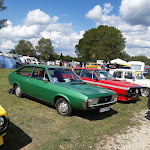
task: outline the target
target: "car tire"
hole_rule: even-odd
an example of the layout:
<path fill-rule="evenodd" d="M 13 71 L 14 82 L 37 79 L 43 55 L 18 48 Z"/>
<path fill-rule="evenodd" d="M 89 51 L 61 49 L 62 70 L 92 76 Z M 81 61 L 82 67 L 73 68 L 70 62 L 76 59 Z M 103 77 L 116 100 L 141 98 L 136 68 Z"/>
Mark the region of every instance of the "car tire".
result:
<path fill-rule="evenodd" d="M 19 86 L 17 84 L 15 87 L 15 95 L 18 97 L 22 97 L 23 94 Z"/>
<path fill-rule="evenodd" d="M 68 101 L 63 98 L 59 98 L 56 102 L 55 106 L 58 113 L 59 114 L 63 116 L 70 116 L 72 112 L 72 108 Z"/>

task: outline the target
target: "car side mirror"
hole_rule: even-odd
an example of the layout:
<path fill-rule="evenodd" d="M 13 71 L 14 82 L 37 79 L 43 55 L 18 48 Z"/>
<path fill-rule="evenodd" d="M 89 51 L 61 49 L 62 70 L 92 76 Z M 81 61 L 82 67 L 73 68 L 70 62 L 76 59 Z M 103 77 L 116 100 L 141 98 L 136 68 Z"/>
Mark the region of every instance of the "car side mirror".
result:
<path fill-rule="evenodd" d="M 48 79 L 47 78 L 43 78 L 42 81 L 47 82 L 48 82 Z"/>
<path fill-rule="evenodd" d="M 95 81 L 98 81 L 98 78 L 94 78 Z"/>
<path fill-rule="evenodd" d="M 133 81 L 135 81 L 135 77 L 132 77 Z"/>

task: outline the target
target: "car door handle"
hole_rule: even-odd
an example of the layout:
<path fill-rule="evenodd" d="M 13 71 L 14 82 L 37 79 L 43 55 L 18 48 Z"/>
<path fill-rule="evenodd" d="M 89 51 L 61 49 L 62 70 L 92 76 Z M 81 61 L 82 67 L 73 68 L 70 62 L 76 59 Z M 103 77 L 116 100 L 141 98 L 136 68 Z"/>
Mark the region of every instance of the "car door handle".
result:
<path fill-rule="evenodd" d="M 27 80 L 28 82 L 28 79 Z"/>

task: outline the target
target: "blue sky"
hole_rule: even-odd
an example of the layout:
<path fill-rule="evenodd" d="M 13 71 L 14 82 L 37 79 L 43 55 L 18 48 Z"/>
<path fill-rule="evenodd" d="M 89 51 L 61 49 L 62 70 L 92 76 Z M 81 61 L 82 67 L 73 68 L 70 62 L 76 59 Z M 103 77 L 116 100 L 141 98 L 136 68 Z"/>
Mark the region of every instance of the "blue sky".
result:
<path fill-rule="evenodd" d="M 123 34 L 126 39 L 126 52 L 131 55 L 145 55 L 150 58 L 150 18 L 149 12 L 150 8 L 150 0 L 86 0 L 23 0 L 5 0 L 4 3 L 7 8 L 4 12 L 0 12 L 0 19 L 7 18 L 9 26 L 0 30 L 0 43 L 1 41 L 0 50 L 6 52 L 9 50 L 14 48 L 18 43 L 18 41 L 23 39 L 31 41 L 33 45 L 36 45 L 38 40 L 43 37 L 51 39 L 55 52 L 59 54 L 62 52 L 64 55 L 68 55 L 75 56 L 75 46 L 82 37 L 85 31 L 94 28 L 98 27 L 100 25 L 104 25 L 113 26 L 122 31 Z"/>

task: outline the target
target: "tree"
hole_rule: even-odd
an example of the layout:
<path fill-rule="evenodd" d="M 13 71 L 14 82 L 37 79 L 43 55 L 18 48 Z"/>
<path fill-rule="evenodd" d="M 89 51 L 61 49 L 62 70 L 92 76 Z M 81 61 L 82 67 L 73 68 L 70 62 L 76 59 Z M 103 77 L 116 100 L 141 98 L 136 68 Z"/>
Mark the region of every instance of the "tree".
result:
<path fill-rule="evenodd" d="M 15 54 L 15 50 L 13 49 L 12 48 L 9 52 L 9 54 Z"/>
<path fill-rule="evenodd" d="M 15 53 L 21 55 L 35 56 L 34 57 L 36 56 L 36 52 L 35 49 L 30 41 L 27 41 L 27 42 L 24 40 L 20 40 L 18 45 L 15 46 Z"/>
<path fill-rule="evenodd" d="M 105 61 L 106 61 L 117 58 L 118 57 L 122 58 L 123 57 L 125 53 L 124 48 L 125 50 L 125 39 L 122 34 L 121 31 L 113 27 L 109 27 L 105 25 L 105 26 L 102 25 L 97 28 L 94 28 L 85 32 L 82 39 L 80 39 L 78 43 L 75 48 L 76 48 L 75 52 L 79 58 L 80 56 L 84 61 L 102 59 Z"/>
<path fill-rule="evenodd" d="M 43 38 L 38 41 L 38 45 L 36 46 L 36 50 L 40 53 L 41 57 L 41 59 L 43 59 L 47 61 L 47 60 L 51 60 L 54 59 L 55 54 L 53 48 L 52 43 L 51 45 L 51 41 L 52 40 Z"/>
<path fill-rule="evenodd" d="M 64 60 L 63 59 L 63 54 L 61 52 L 60 57 L 60 59 Z"/>
<path fill-rule="evenodd" d="M 6 8 L 4 5 L 4 0 L 0 0 L 0 11 L 4 11 Z M 4 19 L 1 19 L 0 22 L 0 29 L 4 27 L 6 25 L 6 21 L 8 20 Z"/>

